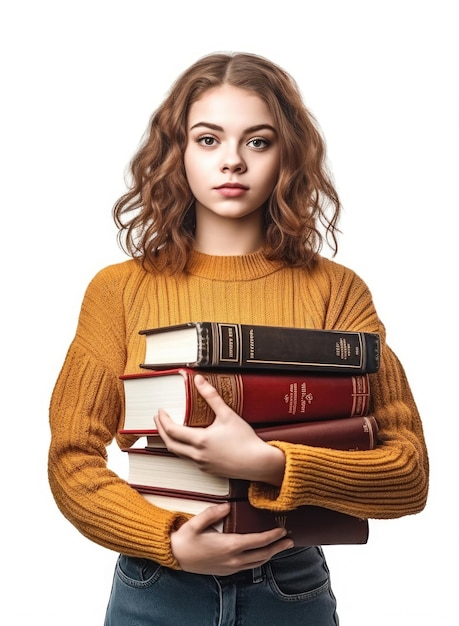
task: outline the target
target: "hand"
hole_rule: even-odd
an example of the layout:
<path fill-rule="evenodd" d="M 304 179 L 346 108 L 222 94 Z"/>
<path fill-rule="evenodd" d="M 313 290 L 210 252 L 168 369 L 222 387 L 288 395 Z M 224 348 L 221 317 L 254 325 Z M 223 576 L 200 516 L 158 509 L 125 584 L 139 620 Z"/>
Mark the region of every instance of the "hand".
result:
<path fill-rule="evenodd" d="M 156 426 L 161 437 L 170 451 L 178 455 L 192 459 L 203 471 L 220 476 L 265 482 L 278 486 L 282 484 L 285 462 L 284 453 L 279 449 L 264 442 L 247 422 L 239 416 L 228 406 L 210 383 L 201 375 L 196 375 L 194 381 L 199 392 L 216 414 L 214 422 L 206 428 L 182 426 L 174 423 L 164 410 L 160 409 L 155 419 Z"/>
<path fill-rule="evenodd" d="M 285 531 L 282 527 L 259 533 L 242 534 L 222 533 L 210 527 L 225 517 L 229 511 L 229 504 L 222 504 L 211 506 L 201 513 L 192 518 L 171 534 L 171 546 L 173 554 L 182 569 L 188 572 L 207 575 L 227 576 L 241 570 L 251 569 L 263 565 L 276 554 L 293 546 L 292 540 L 284 537 Z"/>

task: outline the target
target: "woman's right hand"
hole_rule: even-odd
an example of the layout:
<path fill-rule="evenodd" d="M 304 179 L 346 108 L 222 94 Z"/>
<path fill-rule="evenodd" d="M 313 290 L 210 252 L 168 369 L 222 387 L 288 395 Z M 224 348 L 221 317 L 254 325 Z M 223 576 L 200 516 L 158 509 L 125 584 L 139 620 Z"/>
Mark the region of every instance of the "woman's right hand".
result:
<path fill-rule="evenodd" d="M 293 541 L 285 536 L 285 529 L 277 528 L 259 533 L 239 534 L 217 532 L 212 526 L 222 520 L 229 513 L 230 507 L 227 503 L 209 507 L 201 513 L 196 515 L 171 534 L 171 547 L 174 556 L 183 570 L 192 573 L 222 576 L 229 575 L 239 571 L 258 567 L 266 563 L 274 555 L 293 546 Z"/>

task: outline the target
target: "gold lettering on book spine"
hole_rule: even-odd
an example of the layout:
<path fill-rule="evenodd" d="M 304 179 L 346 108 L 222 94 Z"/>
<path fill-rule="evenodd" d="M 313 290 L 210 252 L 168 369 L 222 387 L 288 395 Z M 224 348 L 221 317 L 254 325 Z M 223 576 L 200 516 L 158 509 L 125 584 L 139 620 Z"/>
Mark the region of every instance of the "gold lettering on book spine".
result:
<path fill-rule="evenodd" d="M 190 377 L 189 385 L 190 399 L 191 404 L 190 407 L 190 413 L 189 426 L 205 427 L 212 423 L 215 418 L 215 414 L 207 403 L 198 392 L 194 384 L 193 377 Z M 210 383 L 214 385 L 211 379 L 210 381 L 210 376 L 206 375 L 206 379 L 208 379 Z"/>
<path fill-rule="evenodd" d="M 352 376 L 352 387 L 353 385 L 351 414 L 357 416 L 365 416 L 368 410 L 369 404 L 369 379 L 367 375 Z"/>
<path fill-rule="evenodd" d="M 243 408 L 243 384 L 241 375 L 235 374 L 216 374 L 211 376 L 214 378 L 215 382 L 211 382 L 210 377 L 209 380 L 215 387 L 225 402 L 229 406 L 239 415 L 241 415 Z"/>
<path fill-rule="evenodd" d="M 225 402 L 240 416 L 243 408 L 243 389 L 242 376 L 235 374 L 226 375 L 219 373 L 206 373 L 205 377 L 208 381 L 217 391 L 222 397 Z M 193 382 L 190 380 L 191 408 L 191 419 L 189 424 L 193 426 L 204 427 L 212 423 L 215 418 L 215 414 L 196 389 Z"/>

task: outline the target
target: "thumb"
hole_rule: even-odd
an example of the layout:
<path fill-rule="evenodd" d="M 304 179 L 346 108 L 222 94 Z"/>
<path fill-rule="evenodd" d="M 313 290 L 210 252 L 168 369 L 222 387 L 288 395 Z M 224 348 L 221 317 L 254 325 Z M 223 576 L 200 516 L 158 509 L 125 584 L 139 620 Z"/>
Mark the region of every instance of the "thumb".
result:
<path fill-rule="evenodd" d="M 230 503 L 222 503 L 217 505 L 211 505 L 202 512 L 194 516 L 188 523 L 189 525 L 194 527 L 194 531 L 199 533 L 214 525 L 228 515 L 230 511 Z"/>
<path fill-rule="evenodd" d="M 194 383 L 199 393 L 207 403 L 217 416 L 229 408 L 228 406 L 211 383 L 201 374 L 197 374 L 194 378 Z"/>

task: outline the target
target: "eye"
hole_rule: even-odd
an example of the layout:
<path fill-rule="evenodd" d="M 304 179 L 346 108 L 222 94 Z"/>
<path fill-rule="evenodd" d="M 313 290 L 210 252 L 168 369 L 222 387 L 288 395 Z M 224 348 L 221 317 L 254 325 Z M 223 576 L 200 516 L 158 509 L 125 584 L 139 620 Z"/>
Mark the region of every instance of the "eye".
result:
<path fill-rule="evenodd" d="M 216 138 L 210 135 L 205 135 L 197 138 L 196 141 L 199 144 L 207 147 L 211 147 L 215 145 L 217 141 Z"/>
<path fill-rule="evenodd" d="M 268 147 L 269 147 L 270 143 L 269 141 L 263 138 L 259 137 L 256 137 L 252 139 L 247 143 L 247 146 L 254 148 L 256 150 L 262 150 Z"/>

